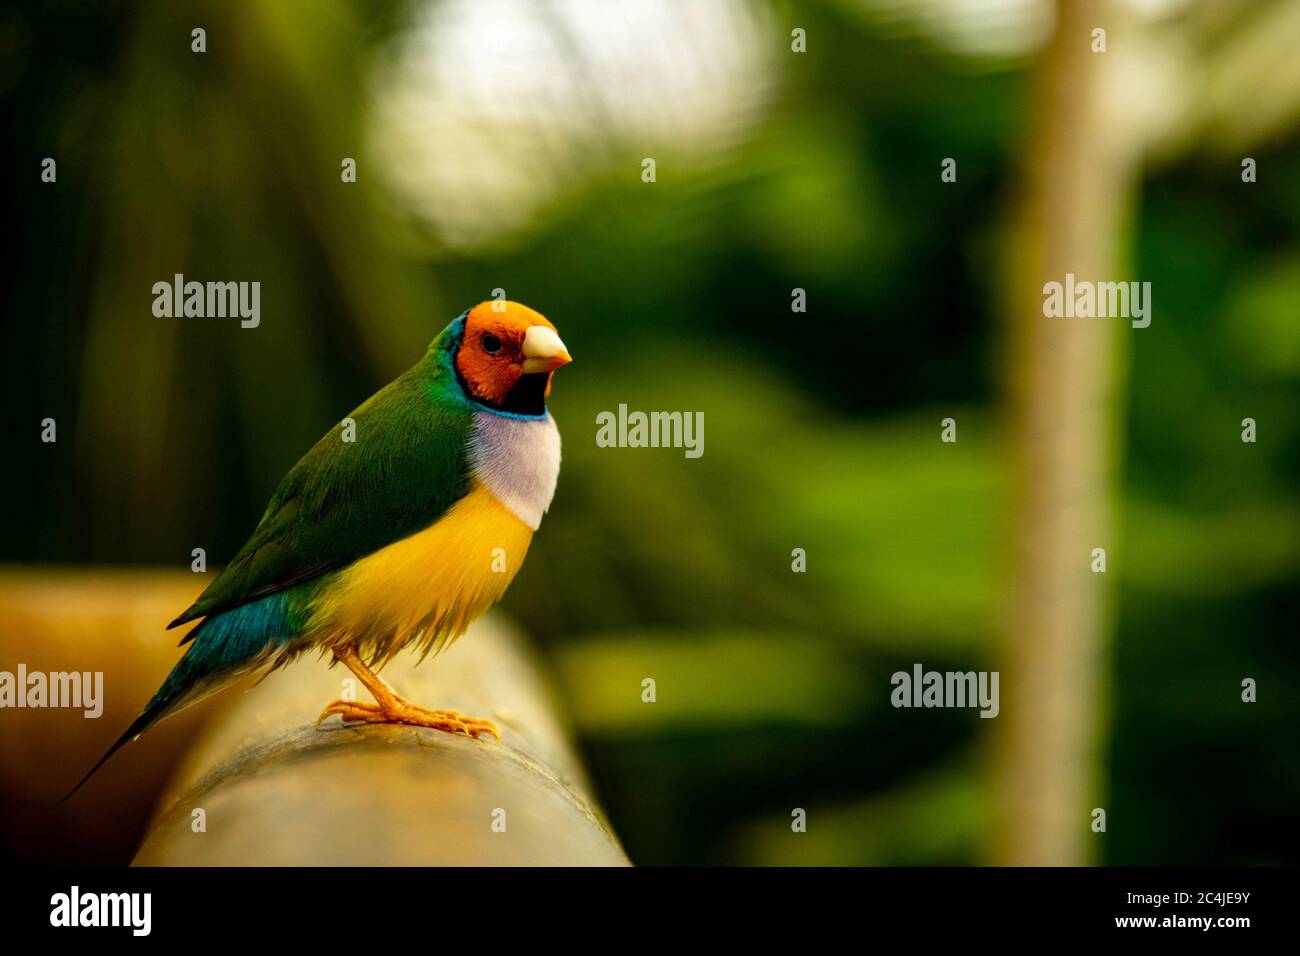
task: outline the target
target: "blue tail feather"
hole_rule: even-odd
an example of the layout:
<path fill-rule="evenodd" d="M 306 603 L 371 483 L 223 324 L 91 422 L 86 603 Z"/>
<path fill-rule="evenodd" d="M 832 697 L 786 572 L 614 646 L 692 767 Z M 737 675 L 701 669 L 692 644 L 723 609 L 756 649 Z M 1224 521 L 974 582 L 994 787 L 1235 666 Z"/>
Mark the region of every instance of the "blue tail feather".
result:
<path fill-rule="evenodd" d="M 81 780 L 60 802 L 68 800 L 123 746 L 159 721 L 261 663 L 300 632 L 301 622 L 291 608 L 291 590 L 276 593 L 205 619 L 187 636 L 188 648 L 140 714 Z"/>

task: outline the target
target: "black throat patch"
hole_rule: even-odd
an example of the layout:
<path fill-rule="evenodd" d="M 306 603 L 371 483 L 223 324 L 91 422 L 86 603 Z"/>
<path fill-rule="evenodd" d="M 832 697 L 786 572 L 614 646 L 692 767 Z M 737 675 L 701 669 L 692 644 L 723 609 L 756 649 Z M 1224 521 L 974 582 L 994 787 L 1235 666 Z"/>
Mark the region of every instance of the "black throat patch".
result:
<path fill-rule="evenodd" d="M 551 372 L 542 372 L 522 375 L 507 395 L 505 401 L 499 404 L 485 403 L 496 409 L 514 414 L 533 416 L 539 416 L 545 413 L 545 393 Z"/>

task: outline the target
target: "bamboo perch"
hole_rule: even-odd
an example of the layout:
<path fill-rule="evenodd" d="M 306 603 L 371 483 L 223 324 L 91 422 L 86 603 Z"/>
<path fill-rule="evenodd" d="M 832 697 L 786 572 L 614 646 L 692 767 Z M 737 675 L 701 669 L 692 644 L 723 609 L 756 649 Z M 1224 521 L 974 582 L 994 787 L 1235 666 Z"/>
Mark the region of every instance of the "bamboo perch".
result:
<path fill-rule="evenodd" d="M 268 677 L 213 720 L 168 788 L 134 863 L 141 865 L 627 865 L 627 858 L 597 808 L 535 665 L 501 618 L 488 616 L 446 653 L 417 666 L 413 656 L 403 653 L 381 672 L 384 679 L 410 700 L 494 720 L 503 730 L 500 742 L 405 726 L 343 726 L 333 717 L 318 729 L 313 723 L 324 705 L 343 695 L 351 672 L 308 657 Z M 364 687 L 355 687 L 357 700 L 368 700 Z"/>

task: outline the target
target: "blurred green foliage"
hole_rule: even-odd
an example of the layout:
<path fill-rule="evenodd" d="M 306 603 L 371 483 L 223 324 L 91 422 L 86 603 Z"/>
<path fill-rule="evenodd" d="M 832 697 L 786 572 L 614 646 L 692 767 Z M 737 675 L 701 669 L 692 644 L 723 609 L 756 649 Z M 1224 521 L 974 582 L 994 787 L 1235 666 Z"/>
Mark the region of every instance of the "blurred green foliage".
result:
<path fill-rule="evenodd" d="M 409 213 L 366 157 L 374 110 L 373 70 L 427 4 L 326 3 L 40 4 L 0 13 L 6 136 L 17 163 L 6 218 L 21 244 L 7 264 L 4 377 L 7 517 L 0 558 L 14 562 L 184 563 L 199 545 L 218 563 L 238 549 L 284 470 L 326 429 L 418 355 L 447 321 L 500 286 L 553 319 L 578 360 L 558 376 L 551 406 L 566 441 L 559 494 L 506 604 L 548 652 L 615 826 L 637 863 L 975 863 L 985 836 L 985 728 L 974 712 L 892 711 L 888 675 L 917 661 L 936 669 L 992 668 L 1006 543 L 1001 331 L 996 305 L 1001 213 L 1020 173 L 1025 61 L 970 62 L 915 37 L 884 36 L 843 3 L 748 8 L 778 65 L 769 99 L 729 146 L 705 158 L 666 138 L 654 186 L 640 182 L 641 149 L 615 139 L 580 172 L 538 146 L 536 179 L 566 185 L 525 224 L 471 249 L 456 247 Z M 1111 732 L 1104 773 L 1110 822 L 1103 863 L 1296 861 L 1300 854 L 1300 670 L 1294 648 L 1300 542 L 1297 307 L 1300 303 L 1300 140 L 1260 148 L 1261 182 L 1243 189 L 1234 167 L 1192 155 L 1143 178 L 1135 223 L 1135 273 L 1155 287 L 1153 327 L 1131 337 L 1126 408 L 1112 698 L 1097 705 Z M 262 281 L 262 325 L 155 319 L 149 288 L 174 275 Z M 705 412 L 705 454 L 595 447 L 595 415 L 618 407 Z M 41 188 L 35 171 L 46 154 L 59 157 L 57 188 Z M 814 38 L 813 53 L 787 53 L 795 22 Z M 359 183 L 340 183 L 340 157 L 360 156 Z M 942 157 L 960 156 L 959 183 L 939 184 Z M 1259 704 L 1238 703 L 1244 676 L 1260 680 Z M 58 445 L 37 442 L 43 417 L 59 421 Z M 209 52 L 190 53 L 189 30 L 207 26 Z M 957 418 L 959 442 L 939 443 L 939 420 Z M 1260 422 L 1257 445 L 1238 440 L 1244 416 Z M 807 289 L 808 313 L 790 313 L 791 288 Z M 808 834 L 790 833 L 794 807 L 808 809 Z M 791 549 L 807 549 L 808 573 L 791 574 Z M 570 117 L 538 116 L 562 140 Z M 657 679 L 657 703 L 641 702 L 643 678 Z"/>

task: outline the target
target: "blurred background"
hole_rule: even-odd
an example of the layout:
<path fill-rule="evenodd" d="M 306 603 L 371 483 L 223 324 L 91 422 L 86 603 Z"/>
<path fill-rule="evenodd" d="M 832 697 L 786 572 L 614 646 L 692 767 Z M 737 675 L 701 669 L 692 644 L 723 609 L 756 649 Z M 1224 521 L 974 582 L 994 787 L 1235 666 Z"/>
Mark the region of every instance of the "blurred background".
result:
<path fill-rule="evenodd" d="M 280 477 L 328 427 L 415 360 L 448 320 L 499 289 L 552 318 L 578 361 L 558 378 L 550 406 L 565 438 L 557 498 L 503 607 L 538 644 L 613 826 L 636 864 L 1300 863 L 1300 587 L 1300 58 L 1300 1 L 1194 0 L 880 0 L 641 2 L 466 0 L 139 3 L 50 0 L 0 6 L 0 93 L 7 153 L 4 324 L 5 513 L 0 548 L 0 669 L 37 665 L 29 606 L 67 622 L 66 647 L 100 639 L 99 615 L 131 567 L 187 571 L 195 546 L 218 568 L 242 545 Z M 133 653 L 161 662 L 102 721 L 63 720 L 64 734 L 94 737 L 65 762 L 0 711 L 0 852 L 20 859 L 127 862 L 138 843 L 148 800 L 91 833 L 44 809 L 145 698 L 176 653 L 163 625 L 200 587 L 173 576 L 167 601 L 129 619 L 133 642 L 102 649 L 109 682 Z M 890 708 L 890 674 L 919 662 L 929 669 L 1002 671 L 1002 714 Z M 1152 283 L 1152 324 L 1043 318 L 1040 282 L 1064 275 Z M 618 408 L 704 412 L 706 453 L 596 447 L 595 416 Z M 151 286 L 173 277 L 261 282 L 261 321 L 155 318 Z M 187 727 L 169 720 L 171 739 L 124 761 L 162 776 Z M 58 584 L 72 576 L 93 594 L 75 609 Z M 57 184 L 40 182 L 43 158 L 57 158 Z M 791 809 L 808 810 L 807 833 L 791 833 Z M 1096 546 L 1107 547 L 1106 574 L 1088 569 Z M 657 703 L 641 702 L 642 678 L 656 678 Z M 1244 678 L 1258 680 L 1258 703 L 1241 702 Z M 40 442 L 45 417 L 57 420 L 57 444 Z M 1107 832 L 1091 832 L 1093 807 L 1107 810 Z M 952 417 L 958 441 L 940 442 L 941 419 Z M 792 549 L 806 549 L 807 572 L 792 573 Z M 1245 417 L 1259 423 L 1256 443 L 1240 440 Z M 193 28 L 206 30 L 206 53 L 191 52 Z"/>

